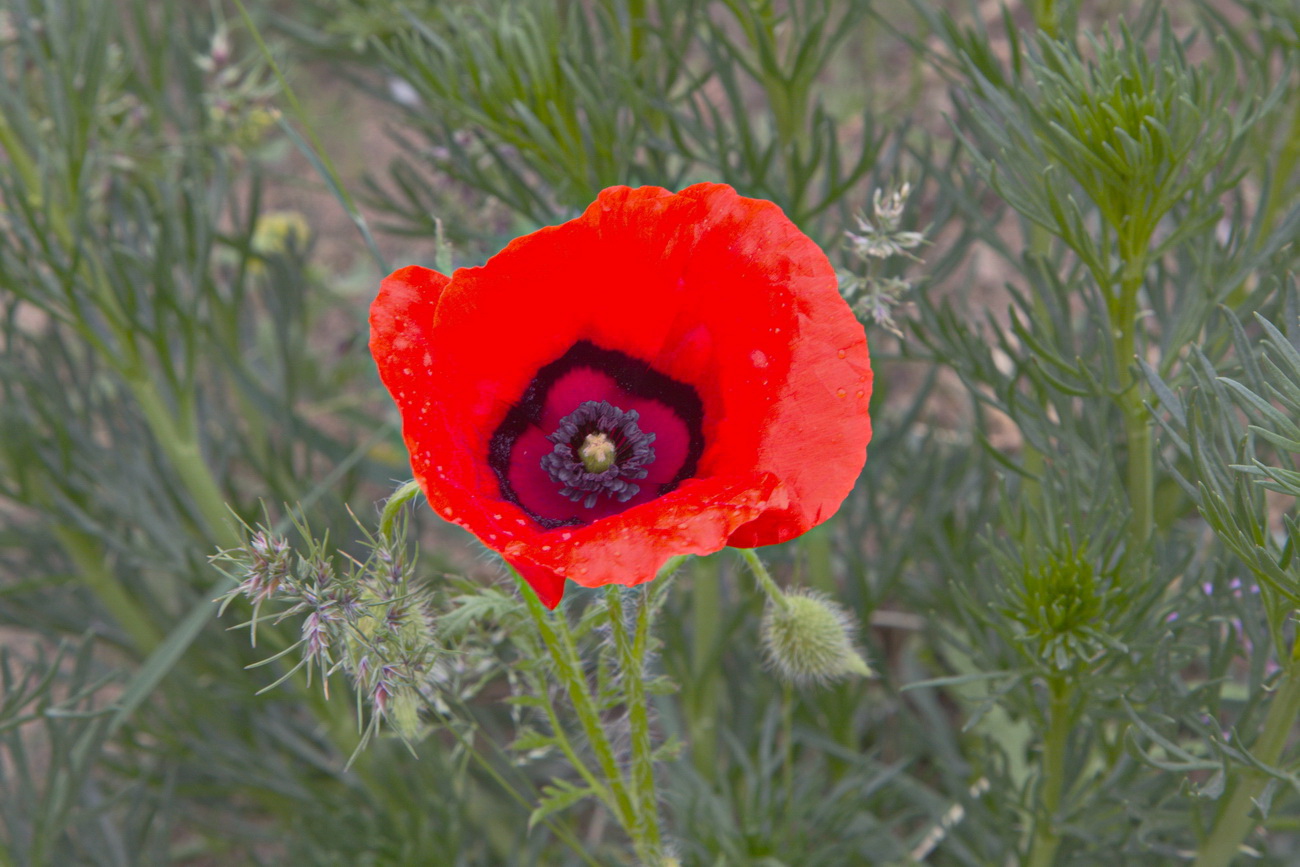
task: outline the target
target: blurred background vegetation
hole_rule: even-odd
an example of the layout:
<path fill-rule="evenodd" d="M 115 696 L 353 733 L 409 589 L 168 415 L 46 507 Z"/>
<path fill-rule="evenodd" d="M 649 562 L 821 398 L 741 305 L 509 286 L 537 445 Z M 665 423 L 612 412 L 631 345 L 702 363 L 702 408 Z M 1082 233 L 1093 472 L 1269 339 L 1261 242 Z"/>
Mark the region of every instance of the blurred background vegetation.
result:
<path fill-rule="evenodd" d="M 875 436 L 862 480 L 835 520 L 764 555 L 779 581 L 822 589 L 855 613 L 876 679 L 791 691 L 763 666 L 758 630 L 764 597 L 730 552 L 688 564 L 662 599 L 654 729 L 683 752 L 659 768 L 661 806 L 677 858 L 687 865 L 967 865 L 1295 863 L 1300 851 L 1300 765 L 1286 749 L 1300 701 L 1293 612 L 1300 597 L 1294 508 L 1299 447 L 1300 11 L 1292 0 L 1013 4 L 872 0 L 212 0 L 6 0 L 0 18 L 0 865 L 538 865 L 632 863 L 602 809 L 580 802 L 529 830 L 539 791 L 566 767 L 527 732 L 528 644 L 500 569 L 465 535 L 416 509 L 410 530 L 452 654 L 433 679 L 422 743 L 380 738 L 346 766 L 359 738 L 354 696 L 291 676 L 286 661 L 245 669 L 297 641 L 297 620 L 259 630 L 257 649 L 213 601 L 232 586 L 209 557 L 242 542 L 239 520 L 329 527 L 331 548 L 360 557 L 375 503 L 409 474 L 397 421 L 366 354 L 366 309 L 386 267 L 433 260 L 439 224 L 461 265 L 480 262 L 516 235 L 573 216 L 606 185 L 718 180 L 777 203 L 830 253 L 867 324 L 876 370 Z M 917 256 L 861 257 L 846 239 L 879 191 L 911 184 L 900 226 L 926 234 Z"/>

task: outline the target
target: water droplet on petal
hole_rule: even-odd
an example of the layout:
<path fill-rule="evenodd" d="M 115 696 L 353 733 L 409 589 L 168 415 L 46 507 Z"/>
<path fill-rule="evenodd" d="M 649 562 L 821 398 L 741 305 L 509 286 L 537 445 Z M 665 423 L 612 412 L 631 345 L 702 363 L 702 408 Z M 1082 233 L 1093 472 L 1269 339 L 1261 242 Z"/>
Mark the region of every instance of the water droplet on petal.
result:
<path fill-rule="evenodd" d="M 846 397 L 847 393 L 846 389 L 842 388 L 838 388 L 836 392 L 837 396 L 841 398 Z"/>
<path fill-rule="evenodd" d="M 768 359 L 765 353 L 758 349 L 756 349 L 751 352 L 751 360 L 755 367 L 760 368 L 766 368 L 768 365 Z"/>
<path fill-rule="evenodd" d="M 847 357 L 847 351 L 844 349 L 840 349 L 837 354 L 839 359 L 843 359 Z"/>

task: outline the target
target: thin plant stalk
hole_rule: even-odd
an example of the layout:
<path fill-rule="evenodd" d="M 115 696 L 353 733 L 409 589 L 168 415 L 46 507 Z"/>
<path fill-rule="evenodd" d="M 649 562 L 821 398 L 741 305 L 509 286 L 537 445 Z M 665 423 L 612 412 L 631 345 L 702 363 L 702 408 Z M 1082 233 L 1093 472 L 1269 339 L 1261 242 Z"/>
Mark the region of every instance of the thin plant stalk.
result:
<path fill-rule="evenodd" d="M 613 746 L 606 732 L 574 645 L 573 636 L 564 617 L 552 617 L 544 609 L 534 593 L 520 580 L 524 599 L 540 636 L 555 664 L 555 673 L 566 693 L 594 754 L 604 781 L 588 770 L 572 747 L 565 749 L 568 739 L 553 708 L 548 709 L 549 721 L 568 759 L 575 769 L 614 813 L 615 817 L 631 836 L 636 825 L 636 808 L 619 767 Z"/>
<path fill-rule="evenodd" d="M 1135 548 L 1145 546 L 1152 532 L 1154 513 L 1154 459 L 1150 420 L 1134 368 L 1139 329 L 1138 296 L 1142 285 L 1146 251 L 1121 243 L 1121 257 L 1124 261 L 1116 302 L 1111 310 L 1115 352 L 1115 362 L 1120 384 L 1118 399 L 1123 414 L 1127 449 L 1127 483 L 1131 512 L 1130 536 Z"/>
<path fill-rule="evenodd" d="M 1238 854 L 1242 843 L 1257 823 L 1252 815 L 1255 805 L 1270 778 L 1262 771 L 1248 767 L 1241 771 L 1219 811 L 1209 836 L 1201 846 L 1193 867 L 1227 867 Z M 1300 657 L 1294 649 L 1291 662 L 1278 684 L 1253 753 L 1262 765 L 1273 766 L 1278 764 L 1300 712 Z"/>
<path fill-rule="evenodd" d="M 1041 764 L 1042 780 L 1039 791 L 1040 816 L 1036 823 L 1025 867 L 1050 867 L 1054 864 L 1060 841 L 1058 822 L 1065 786 L 1067 748 L 1072 722 L 1071 706 L 1073 689 L 1065 676 L 1056 676 L 1049 683 L 1048 725 Z"/>
<path fill-rule="evenodd" d="M 611 585 L 606 592 L 608 616 L 622 670 L 621 675 L 626 697 L 632 757 L 631 780 L 636 806 L 636 831 L 633 838 L 638 857 L 644 864 L 658 864 L 662 858 L 662 842 L 654 777 L 653 741 L 649 721 L 648 696 L 645 689 L 645 670 L 649 644 L 650 604 L 648 591 L 643 587 L 636 594 L 634 632 L 629 636 L 620 596 L 623 588 Z"/>

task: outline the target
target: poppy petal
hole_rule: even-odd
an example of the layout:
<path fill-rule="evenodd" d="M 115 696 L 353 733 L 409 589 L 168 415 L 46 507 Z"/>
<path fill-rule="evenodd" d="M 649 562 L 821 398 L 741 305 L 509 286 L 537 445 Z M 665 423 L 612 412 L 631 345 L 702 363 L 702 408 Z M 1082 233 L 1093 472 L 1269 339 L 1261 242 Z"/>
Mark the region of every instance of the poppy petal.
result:
<path fill-rule="evenodd" d="M 831 516 L 851 488 L 865 460 L 871 375 L 865 334 L 837 291 L 837 278 L 826 256 L 770 202 L 744 198 L 726 185 L 700 184 L 676 193 L 653 187 L 610 187 L 579 218 L 517 239 L 481 267 L 457 270 L 450 278 L 413 266 L 385 279 L 372 310 L 372 347 L 382 378 L 398 405 L 414 472 L 435 509 L 505 556 L 550 605 L 558 601 L 566 578 L 591 586 L 649 581 L 674 554 L 706 554 L 729 544 L 748 547 L 786 541 Z M 654 434 L 655 462 L 647 464 L 636 494 L 622 501 L 602 494 L 573 505 L 534 464 L 551 444 L 546 438 L 583 401 L 606 401 L 623 413 L 636 410 L 643 433 Z"/>

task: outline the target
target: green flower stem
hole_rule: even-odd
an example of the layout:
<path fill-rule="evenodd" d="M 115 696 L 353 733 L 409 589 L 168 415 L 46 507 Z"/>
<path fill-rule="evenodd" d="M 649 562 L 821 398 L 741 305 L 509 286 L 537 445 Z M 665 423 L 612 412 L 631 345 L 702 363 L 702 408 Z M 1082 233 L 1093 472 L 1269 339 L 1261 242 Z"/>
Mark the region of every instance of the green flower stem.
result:
<path fill-rule="evenodd" d="M 788 608 L 789 604 L 784 594 L 777 585 L 757 554 L 751 549 L 738 549 L 771 602 L 784 608 Z"/>
<path fill-rule="evenodd" d="M 629 636 L 620 596 L 622 587 L 612 586 L 606 590 L 607 611 L 622 670 L 621 677 L 629 719 L 632 759 L 632 787 L 636 797 L 636 825 L 632 837 L 638 858 L 646 865 L 658 865 L 662 859 L 662 842 L 654 777 L 653 745 L 649 722 L 648 697 L 645 688 L 645 671 L 650 629 L 650 605 L 647 591 L 643 586 L 637 594 L 634 635 Z"/>
<path fill-rule="evenodd" d="M 616 818 L 629 833 L 635 825 L 636 811 L 619 768 L 612 745 L 603 727 L 599 712 L 582 669 L 567 621 L 562 617 L 553 617 L 546 612 L 532 590 L 520 579 L 526 604 L 542 639 L 556 667 L 556 674 L 566 691 L 607 782 L 609 804 Z M 562 743 L 563 737 L 558 718 L 552 717 L 551 723 Z M 581 775 L 584 765 L 576 762 L 575 768 Z M 577 762 L 576 753 L 569 751 L 570 761 Z"/>
<path fill-rule="evenodd" d="M 1137 377 L 1133 371 L 1139 329 L 1138 296 L 1142 285 L 1146 259 L 1146 242 L 1126 241 L 1121 234 L 1120 253 L 1123 264 L 1117 296 L 1110 308 L 1114 336 L 1115 363 L 1120 385 L 1118 400 L 1124 417 L 1126 446 L 1128 454 L 1127 481 L 1131 512 L 1130 535 L 1135 549 L 1145 546 L 1152 532 L 1154 511 L 1154 458 L 1150 422 Z"/>
<path fill-rule="evenodd" d="M 1063 676 L 1056 676 L 1049 681 L 1048 728 L 1044 744 L 1042 760 L 1042 780 L 1039 790 L 1039 818 L 1036 823 L 1028 857 L 1025 863 L 1026 867 L 1053 867 L 1060 842 L 1058 816 L 1064 791 L 1068 739 L 1072 722 L 1071 704 L 1073 691 L 1069 681 Z"/>
<path fill-rule="evenodd" d="M 1238 853 L 1242 843 L 1257 823 L 1252 815 L 1255 801 L 1261 794 L 1270 777 L 1256 768 L 1247 767 L 1241 770 L 1219 810 L 1209 836 L 1201 846 L 1193 867 L 1227 867 Z M 1278 684 L 1253 753 L 1258 762 L 1267 766 L 1276 766 L 1279 762 L 1291 732 L 1300 713 L 1300 661 L 1293 650 L 1291 663 Z"/>
<path fill-rule="evenodd" d="M 690 588 L 692 598 L 690 608 L 693 627 L 691 677 L 685 687 L 689 710 L 688 718 L 690 753 L 696 770 L 704 779 L 712 781 L 716 775 L 718 736 L 718 711 L 722 685 L 718 682 L 719 668 L 720 625 L 723 621 L 719 564 L 716 558 L 700 558 L 695 560 Z"/>
<path fill-rule="evenodd" d="M 782 760 L 783 770 L 783 780 L 786 802 L 785 814 L 789 822 L 794 813 L 794 749 L 793 728 L 795 697 L 792 680 L 785 679 L 782 689 L 782 728 L 783 750 Z"/>

